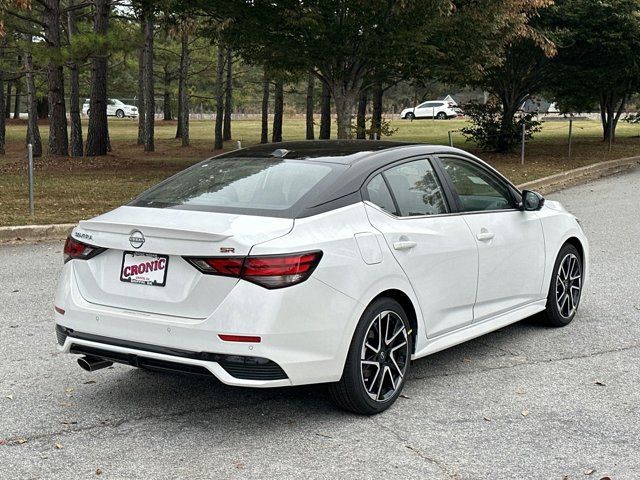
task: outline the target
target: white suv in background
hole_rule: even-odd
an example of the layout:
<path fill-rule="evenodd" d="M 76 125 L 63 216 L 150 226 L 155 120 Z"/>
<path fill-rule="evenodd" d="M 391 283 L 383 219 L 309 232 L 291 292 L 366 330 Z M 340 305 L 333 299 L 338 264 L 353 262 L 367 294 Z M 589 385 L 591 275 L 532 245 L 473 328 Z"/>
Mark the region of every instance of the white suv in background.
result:
<path fill-rule="evenodd" d="M 115 116 L 119 118 L 130 117 L 138 117 L 138 108 L 132 105 L 128 105 L 117 99 L 108 99 L 107 104 L 107 116 Z M 89 116 L 90 106 L 90 99 L 86 99 L 83 105 L 82 109 L 82 113 L 87 116 Z"/>
<path fill-rule="evenodd" d="M 411 120 L 419 118 L 435 118 L 443 120 L 457 117 L 460 113 L 460 109 L 455 106 L 455 104 L 444 101 L 426 101 L 414 107 L 404 109 L 401 113 L 401 118 Z"/>

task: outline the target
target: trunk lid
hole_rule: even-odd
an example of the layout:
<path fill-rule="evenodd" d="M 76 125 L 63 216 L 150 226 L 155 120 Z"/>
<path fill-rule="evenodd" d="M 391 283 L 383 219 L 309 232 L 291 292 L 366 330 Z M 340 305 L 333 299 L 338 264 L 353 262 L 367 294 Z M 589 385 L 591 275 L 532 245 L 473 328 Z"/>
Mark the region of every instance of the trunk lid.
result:
<path fill-rule="evenodd" d="M 243 256 L 248 254 L 252 246 L 287 234 L 293 228 L 293 219 L 183 210 L 125 206 L 90 220 L 80 222 L 72 233 L 73 238 L 88 244 L 109 249 L 87 261 L 74 261 L 74 271 L 79 290 L 84 299 L 94 304 L 156 314 L 161 314 L 190 319 L 203 319 L 209 316 L 225 298 L 237 282 L 236 278 L 203 274 L 182 257 L 188 256 Z M 125 264 L 125 252 L 136 252 L 141 261 L 166 258 L 165 286 L 140 284 L 121 280 Z M 136 262 L 129 254 L 127 265 Z M 156 257 L 141 254 L 161 255 Z"/>

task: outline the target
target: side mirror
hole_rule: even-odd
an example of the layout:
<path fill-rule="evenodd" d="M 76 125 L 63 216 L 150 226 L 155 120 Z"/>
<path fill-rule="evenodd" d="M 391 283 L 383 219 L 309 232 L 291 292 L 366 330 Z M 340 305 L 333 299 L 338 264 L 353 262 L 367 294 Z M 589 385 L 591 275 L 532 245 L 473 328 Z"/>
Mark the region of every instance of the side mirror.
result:
<path fill-rule="evenodd" d="M 521 207 L 523 211 L 538 211 L 543 207 L 545 200 L 543 196 L 537 192 L 526 190 L 522 190 L 522 203 Z"/>

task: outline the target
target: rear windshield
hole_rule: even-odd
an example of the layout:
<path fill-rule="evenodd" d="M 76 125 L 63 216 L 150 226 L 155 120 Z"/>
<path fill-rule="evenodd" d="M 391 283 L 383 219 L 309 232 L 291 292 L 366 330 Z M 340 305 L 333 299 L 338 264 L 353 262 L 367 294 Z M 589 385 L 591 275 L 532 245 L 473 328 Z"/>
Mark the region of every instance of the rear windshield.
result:
<path fill-rule="evenodd" d="M 134 206 L 164 208 L 182 208 L 186 209 L 250 214 L 284 216 L 307 195 L 311 193 L 347 167 L 341 165 L 318 162 L 267 158 L 222 158 L 208 160 L 191 167 L 143 193 L 129 205 Z"/>

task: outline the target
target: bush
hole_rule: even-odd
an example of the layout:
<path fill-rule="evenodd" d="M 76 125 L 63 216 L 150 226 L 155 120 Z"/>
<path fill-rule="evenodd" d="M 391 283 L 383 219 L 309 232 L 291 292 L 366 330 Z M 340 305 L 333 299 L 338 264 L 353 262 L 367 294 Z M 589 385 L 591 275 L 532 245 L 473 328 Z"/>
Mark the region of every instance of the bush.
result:
<path fill-rule="evenodd" d="M 467 141 L 472 141 L 486 151 L 507 152 L 512 150 L 521 143 L 522 131 L 522 125 L 525 124 L 525 140 L 532 139 L 534 133 L 540 131 L 541 122 L 534 120 L 534 115 L 530 113 L 523 113 L 518 116 L 514 116 L 509 119 L 504 118 L 502 106 L 494 101 L 486 104 L 472 103 L 465 105 L 464 111 L 473 125 L 460 129 Z"/>

